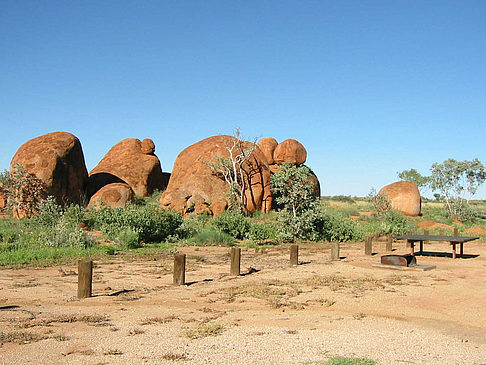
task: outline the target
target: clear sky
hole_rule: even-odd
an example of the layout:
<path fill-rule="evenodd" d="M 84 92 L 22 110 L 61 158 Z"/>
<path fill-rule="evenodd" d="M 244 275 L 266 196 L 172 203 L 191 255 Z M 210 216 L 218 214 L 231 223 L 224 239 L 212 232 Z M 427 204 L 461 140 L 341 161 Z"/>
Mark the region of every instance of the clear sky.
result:
<path fill-rule="evenodd" d="M 308 150 L 308 164 L 319 177 L 323 195 L 367 195 L 372 187 L 378 189 L 397 180 L 396 172 L 413 168 L 426 175 L 432 163 L 447 159 L 470 160 L 477 157 L 486 164 L 486 1 L 341 0 L 323 1 L 248 0 L 100 1 L 44 1 L 2 0 L 0 10 L 0 169 L 6 169 L 19 146 L 30 139 L 52 131 L 69 131 L 81 140 L 88 170 L 92 169 L 115 143 L 129 137 L 153 139 L 164 171 L 170 171 L 179 152 L 201 139 L 218 134 L 231 134 L 236 126 L 248 137 L 275 137 L 279 142 L 290 137 L 299 140 Z M 486 199 L 486 189 L 484 185 L 476 197 Z"/>

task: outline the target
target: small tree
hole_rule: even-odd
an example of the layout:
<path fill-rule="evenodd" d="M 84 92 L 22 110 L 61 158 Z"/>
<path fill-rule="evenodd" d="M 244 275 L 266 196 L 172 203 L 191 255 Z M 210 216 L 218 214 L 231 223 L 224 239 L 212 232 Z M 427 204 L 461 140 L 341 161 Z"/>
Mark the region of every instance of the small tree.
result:
<path fill-rule="evenodd" d="M 289 164 L 280 165 L 280 171 L 272 175 L 271 182 L 275 196 L 276 203 L 282 207 L 278 214 L 279 219 L 284 236 L 286 238 L 316 239 L 320 233 L 322 222 L 319 212 L 319 203 L 318 199 L 313 192 L 314 185 L 309 181 L 312 176 L 311 170 L 305 166 L 297 166 Z"/>
<path fill-rule="evenodd" d="M 246 204 L 246 197 L 245 193 L 247 189 L 247 184 L 249 172 L 247 166 L 250 161 L 251 156 L 257 147 L 256 139 L 252 142 L 245 141 L 242 137 L 239 127 L 237 128 L 233 137 L 229 137 L 226 142 L 225 148 L 228 152 L 228 157 L 223 157 L 219 156 L 215 157 L 213 161 L 207 162 L 207 166 L 212 170 L 214 174 L 223 178 L 229 187 L 230 210 L 234 210 L 240 212 L 245 210 Z"/>
<path fill-rule="evenodd" d="M 448 211 L 451 216 L 462 218 L 462 211 L 467 210 L 469 201 L 476 192 L 479 187 L 486 179 L 486 172 L 483 164 L 477 158 L 471 161 L 458 161 L 454 159 L 449 159 L 440 164 L 435 162 L 431 168 L 430 186 L 433 191 L 438 191 L 441 197 L 445 200 Z"/>
<path fill-rule="evenodd" d="M 47 198 L 47 186 L 43 181 L 27 171 L 21 164 L 14 164 L 11 169 L 10 173 L 3 173 L 1 177 L 4 193 L 7 200 L 7 209 L 13 213 L 13 215 L 20 218 L 24 216 L 29 218 L 38 213 L 39 211 L 39 205 L 41 201 Z"/>
<path fill-rule="evenodd" d="M 405 181 L 409 181 L 415 184 L 418 188 L 421 193 L 422 193 L 428 185 L 430 181 L 430 177 L 424 176 L 423 176 L 415 169 L 411 169 L 409 170 L 405 170 L 401 172 L 397 172 L 398 177 L 402 180 Z"/>

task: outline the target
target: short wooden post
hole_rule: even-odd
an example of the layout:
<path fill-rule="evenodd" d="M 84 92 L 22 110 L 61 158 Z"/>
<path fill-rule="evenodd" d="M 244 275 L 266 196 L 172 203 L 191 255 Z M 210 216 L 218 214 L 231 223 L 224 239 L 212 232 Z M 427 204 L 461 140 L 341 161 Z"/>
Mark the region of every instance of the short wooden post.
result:
<path fill-rule="evenodd" d="M 240 274 L 241 251 L 241 248 L 237 247 L 232 247 L 230 253 L 231 266 L 230 271 L 230 275 L 235 276 L 239 276 Z"/>
<path fill-rule="evenodd" d="M 77 296 L 79 299 L 88 298 L 92 296 L 92 279 L 93 265 L 93 261 L 79 260 L 78 263 L 78 287 Z"/>
<path fill-rule="evenodd" d="M 299 245 L 291 245 L 290 248 L 290 266 L 297 266 L 298 264 Z"/>
<path fill-rule="evenodd" d="M 173 284 L 176 285 L 185 285 L 185 275 L 186 259 L 186 255 L 184 254 L 175 254 L 174 257 L 174 265 L 173 280 Z"/>
<path fill-rule="evenodd" d="M 455 226 L 453 235 L 457 237 L 458 235 L 459 237 L 458 228 L 456 227 Z"/>
<path fill-rule="evenodd" d="M 444 230 L 442 227 L 439 231 L 439 236 L 444 236 Z"/>
<path fill-rule="evenodd" d="M 424 236 L 428 236 L 429 235 L 429 231 L 428 229 L 424 229 Z M 426 239 L 424 242 L 424 245 L 428 245 L 429 243 L 428 239 L 427 241 Z"/>
<path fill-rule="evenodd" d="M 386 251 L 388 252 L 392 252 L 393 250 L 393 238 L 391 234 L 388 234 L 386 237 Z"/>
<path fill-rule="evenodd" d="M 367 236 L 365 239 L 365 255 L 372 255 L 372 236 Z"/>
<path fill-rule="evenodd" d="M 340 260 L 340 242 L 336 241 L 332 241 L 334 242 L 331 242 L 331 260 Z"/>

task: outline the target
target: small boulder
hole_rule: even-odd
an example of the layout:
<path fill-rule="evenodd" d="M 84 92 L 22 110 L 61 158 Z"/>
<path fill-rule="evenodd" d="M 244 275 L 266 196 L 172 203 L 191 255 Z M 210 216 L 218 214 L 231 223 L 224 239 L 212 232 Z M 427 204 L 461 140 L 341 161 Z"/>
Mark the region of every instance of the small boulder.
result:
<path fill-rule="evenodd" d="M 278 144 L 274 151 L 273 156 L 275 163 L 280 165 L 286 163 L 297 165 L 305 164 L 307 153 L 305 147 L 301 143 L 294 139 L 288 139 Z"/>
<path fill-rule="evenodd" d="M 421 198 L 420 193 L 417 187 L 414 183 L 407 181 L 399 181 L 386 186 L 381 189 L 378 194 L 384 194 L 390 201 L 392 209 L 400 211 L 403 215 L 410 216 L 418 216 L 421 211 Z"/>
<path fill-rule="evenodd" d="M 101 208 L 103 206 L 108 206 L 113 208 L 118 207 L 125 207 L 127 203 L 134 203 L 134 193 L 130 186 L 126 184 L 122 183 L 112 183 L 104 186 L 93 195 L 89 201 L 88 208 L 97 209 Z"/>
<path fill-rule="evenodd" d="M 258 141 L 258 145 L 260 149 L 267 159 L 268 164 L 274 164 L 274 152 L 278 144 L 277 140 L 275 138 L 269 137 L 265 137 L 267 138 L 263 138 Z"/>
<path fill-rule="evenodd" d="M 63 205 L 71 203 L 79 204 L 83 202 L 88 175 L 86 169 L 84 157 L 80 141 L 72 134 L 65 132 L 53 132 L 35 138 L 28 141 L 21 146 L 16 153 L 13 158 L 10 165 L 11 171 L 15 164 L 20 164 L 30 173 L 34 175 L 45 183 L 49 194 L 55 197 L 58 203 Z"/>
<path fill-rule="evenodd" d="M 140 140 L 133 138 L 129 138 L 121 141 L 111 148 L 95 168 L 89 173 L 88 188 L 88 196 L 91 197 L 100 189 L 104 186 L 113 183 L 123 183 L 128 184 L 137 195 L 145 197 L 150 195 L 156 190 L 162 190 L 164 183 L 164 178 L 159 160 L 154 153 L 155 146 L 152 140 L 148 139 Z"/>

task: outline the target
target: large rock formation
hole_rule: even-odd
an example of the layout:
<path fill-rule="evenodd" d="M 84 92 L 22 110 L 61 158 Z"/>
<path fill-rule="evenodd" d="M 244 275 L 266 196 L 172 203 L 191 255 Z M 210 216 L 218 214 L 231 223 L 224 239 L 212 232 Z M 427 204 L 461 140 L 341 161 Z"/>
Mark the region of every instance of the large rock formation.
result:
<path fill-rule="evenodd" d="M 407 216 L 418 216 L 421 211 L 421 198 L 420 193 L 417 187 L 414 183 L 407 181 L 399 181 L 386 186 L 381 189 L 378 194 L 383 194 L 390 200 L 392 208 L 393 209 L 400 211 Z"/>
<path fill-rule="evenodd" d="M 128 202 L 134 203 L 134 193 L 132 189 L 127 184 L 121 183 L 112 183 L 107 185 L 106 185 L 99 190 L 92 196 L 88 205 L 88 208 L 92 208 L 96 209 L 104 206 L 108 206 L 113 208 L 118 207 L 125 207 Z"/>
<path fill-rule="evenodd" d="M 74 203 L 78 204 L 83 202 L 86 184 L 88 176 L 83 153 L 80 141 L 72 134 L 65 132 L 52 132 L 30 140 L 25 143 L 18 149 L 11 162 L 11 171 L 15 164 L 20 164 L 30 173 L 34 175 L 45 183 L 47 187 L 48 194 L 54 196 L 60 204 Z"/>
<path fill-rule="evenodd" d="M 190 146 L 181 152 L 176 159 L 167 189 L 162 195 L 160 201 L 162 206 L 184 213 L 188 212 L 221 214 L 229 205 L 229 185 L 209 167 L 208 163 L 214 162 L 217 157 L 230 157 L 227 147 L 235 141 L 235 137 L 221 135 L 207 138 Z M 272 196 L 270 188 L 270 174 L 267 160 L 261 150 L 257 147 L 253 152 L 248 162 L 244 164 L 246 186 L 248 187 L 245 191 L 245 206 L 248 211 L 253 212 L 259 210 L 267 212 L 271 209 Z"/>
<path fill-rule="evenodd" d="M 138 196 L 149 196 L 157 189 L 161 190 L 164 185 L 164 177 L 162 173 L 160 162 L 156 155 L 154 154 L 155 146 L 152 140 L 148 139 L 140 140 L 133 138 L 129 138 L 121 141 L 111 148 L 109 151 L 94 169 L 89 173 L 88 188 L 88 196 L 90 197 L 104 186 L 113 183 L 124 183 L 129 185 Z"/>

